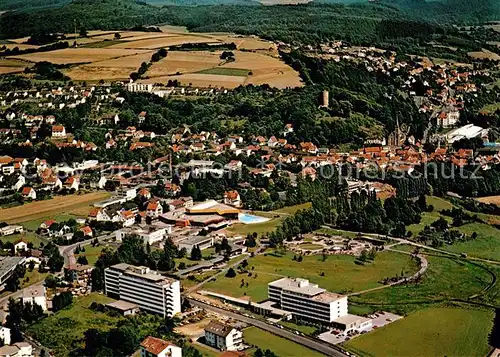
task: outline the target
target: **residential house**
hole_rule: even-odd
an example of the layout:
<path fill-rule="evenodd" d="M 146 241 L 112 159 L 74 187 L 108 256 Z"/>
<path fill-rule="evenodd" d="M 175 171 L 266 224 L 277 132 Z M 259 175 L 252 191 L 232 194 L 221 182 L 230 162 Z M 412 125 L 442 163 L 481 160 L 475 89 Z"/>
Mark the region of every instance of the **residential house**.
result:
<path fill-rule="evenodd" d="M 18 191 L 26 184 L 26 180 L 24 176 L 23 175 L 19 175 L 16 182 L 11 186 L 12 189 L 16 191 Z"/>
<path fill-rule="evenodd" d="M 135 215 L 132 211 L 128 210 L 129 211 L 122 211 L 118 213 L 118 217 L 115 219 L 114 217 L 114 220 L 118 220 L 117 221 L 122 223 L 123 227 L 129 227 L 135 224 Z"/>
<path fill-rule="evenodd" d="M 238 350 L 242 345 L 243 339 L 242 341 L 243 334 L 242 332 L 228 325 L 215 321 L 211 321 L 205 328 L 205 343 L 209 345 L 222 351 L 226 351 L 227 350 L 231 351 Z"/>
<path fill-rule="evenodd" d="M 239 193 L 235 190 L 231 191 L 228 191 L 224 193 L 224 204 L 229 205 L 236 207 L 241 207 L 242 205 L 241 199 Z"/>
<path fill-rule="evenodd" d="M 89 220 L 95 220 L 99 222 L 111 221 L 111 217 L 108 214 L 104 208 L 93 208 L 89 214 L 88 217 Z"/>
<path fill-rule="evenodd" d="M 16 253 L 19 252 L 27 251 L 28 249 L 28 244 L 26 240 L 20 239 L 14 245 L 14 249 Z"/>
<path fill-rule="evenodd" d="M 31 187 L 24 187 L 21 193 L 22 197 L 26 199 L 30 199 L 35 200 L 36 198 L 36 191 Z"/>
<path fill-rule="evenodd" d="M 22 297 L 23 304 L 30 303 L 33 305 L 36 304 L 42 307 L 43 311 L 47 311 L 46 291 L 44 285 L 33 285 L 24 289 Z"/>
<path fill-rule="evenodd" d="M 93 232 L 91 227 L 89 226 L 85 226 L 81 228 L 80 227 L 80 231 L 84 233 L 82 234 L 86 237 L 91 237 L 93 236 Z"/>
<path fill-rule="evenodd" d="M 152 218 L 156 218 L 160 215 L 163 214 L 163 209 L 162 205 L 158 202 L 149 202 L 147 206 L 146 212 L 147 216 Z"/>
<path fill-rule="evenodd" d="M 182 349 L 170 342 L 151 336 L 149 336 L 141 342 L 140 349 L 140 357 L 182 357 Z"/>
<path fill-rule="evenodd" d="M 66 188 L 69 190 L 73 190 L 78 191 L 79 187 L 79 178 L 74 176 L 70 176 L 72 177 L 67 178 L 64 184 L 65 188 Z"/>
<path fill-rule="evenodd" d="M 67 135 L 65 127 L 62 125 L 53 125 L 52 128 L 52 137 L 55 138 L 63 138 Z"/>

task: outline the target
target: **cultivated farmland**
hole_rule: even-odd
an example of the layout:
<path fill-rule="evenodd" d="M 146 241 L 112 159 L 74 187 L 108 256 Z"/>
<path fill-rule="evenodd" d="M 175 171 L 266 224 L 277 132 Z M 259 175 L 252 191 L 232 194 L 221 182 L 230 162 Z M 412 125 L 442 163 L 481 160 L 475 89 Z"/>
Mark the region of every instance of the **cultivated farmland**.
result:
<path fill-rule="evenodd" d="M 2 221 L 5 221 L 9 223 L 17 223 L 40 219 L 61 213 L 70 213 L 73 211 L 87 214 L 90 210 L 90 205 L 95 202 L 109 197 L 109 194 L 105 192 L 94 192 L 89 194 L 66 196 L 57 196 L 50 200 L 38 201 L 20 206 L 4 209 L 0 209 L 0 217 L 2 217 Z"/>
<path fill-rule="evenodd" d="M 180 51 L 170 50 L 167 57 L 153 64 L 141 80 L 146 83 L 165 83 L 171 80 L 177 80 L 184 86 L 234 88 L 241 85 L 251 84 L 256 85 L 266 84 L 280 88 L 302 86 L 298 73 L 279 59 L 276 44 L 253 36 L 242 36 L 229 33 L 188 33 L 184 28 L 172 27 L 163 27 L 163 32 L 117 31 L 120 35 L 115 37 L 116 31 L 90 31 L 87 36 L 75 38 L 74 34 L 66 34 L 66 40 L 72 44 L 75 40 L 80 47 L 43 52 L 8 56 L 8 60 L 25 61 L 19 66 L 0 66 L 0 73 L 19 72 L 31 63 L 44 61 L 67 66 L 61 70 L 73 80 L 96 82 L 101 80 L 120 81 L 127 81 L 131 73 L 137 71 L 142 62 L 150 62 L 151 57 L 158 49 L 185 44 L 207 43 L 212 44 L 234 43 L 238 49 L 233 51 L 235 61 L 225 61 L 220 59 L 221 51 Z M 27 37 L 11 40 L 9 46 L 26 46 Z"/>
<path fill-rule="evenodd" d="M 54 51 L 27 54 L 10 56 L 9 58 L 20 59 L 33 62 L 47 61 L 56 64 L 88 63 L 138 54 L 143 53 L 148 51 L 140 50 L 117 49 L 107 48 L 68 48 Z"/>

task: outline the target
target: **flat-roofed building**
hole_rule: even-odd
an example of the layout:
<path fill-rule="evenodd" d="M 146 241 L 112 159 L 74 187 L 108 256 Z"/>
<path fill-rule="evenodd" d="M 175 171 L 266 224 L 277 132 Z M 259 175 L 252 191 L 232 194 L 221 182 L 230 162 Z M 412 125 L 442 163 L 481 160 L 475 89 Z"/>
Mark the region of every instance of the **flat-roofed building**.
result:
<path fill-rule="evenodd" d="M 213 246 L 214 244 L 214 238 L 209 236 L 191 236 L 187 238 L 180 241 L 179 240 L 178 246 L 179 250 L 185 248 L 188 254 L 190 253 L 192 249 L 196 246 L 197 247 L 201 250 L 207 249 Z"/>
<path fill-rule="evenodd" d="M 181 312 L 180 281 L 166 277 L 155 271 L 143 266 L 135 266 L 123 263 L 120 263 L 105 269 L 105 291 L 107 295 L 118 298 L 122 300 L 137 304 L 140 308 L 148 312 L 159 314 L 165 317 L 171 317 L 180 312 Z"/>
<path fill-rule="evenodd" d="M 325 324 L 329 324 L 339 317 L 344 316 L 348 314 L 348 309 L 347 296 L 329 292 L 315 284 L 310 283 L 307 279 L 295 278 L 283 278 L 268 284 L 268 295 L 270 300 L 279 305 L 281 309 L 288 311 L 300 319 L 316 321 Z"/>
<path fill-rule="evenodd" d="M 121 300 L 116 300 L 118 301 L 111 302 L 107 304 L 106 305 L 107 308 L 120 312 L 123 316 L 134 315 L 138 312 L 139 312 L 139 306 L 136 304 Z"/>
<path fill-rule="evenodd" d="M 0 286 L 2 286 L 2 290 L 7 279 L 9 279 L 16 268 L 16 267 L 20 265 L 25 264 L 26 258 L 24 257 L 0 257 Z"/>

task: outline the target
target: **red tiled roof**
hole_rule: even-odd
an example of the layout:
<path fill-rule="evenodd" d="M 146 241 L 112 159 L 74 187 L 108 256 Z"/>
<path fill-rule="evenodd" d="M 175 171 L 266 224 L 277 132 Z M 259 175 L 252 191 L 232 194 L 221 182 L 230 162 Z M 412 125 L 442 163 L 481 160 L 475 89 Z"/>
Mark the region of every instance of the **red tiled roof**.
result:
<path fill-rule="evenodd" d="M 173 345 L 172 343 L 161 339 L 150 336 L 149 336 L 144 340 L 142 341 L 141 346 L 149 352 L 155 355 L 159 354 L 167 348 Z"/>

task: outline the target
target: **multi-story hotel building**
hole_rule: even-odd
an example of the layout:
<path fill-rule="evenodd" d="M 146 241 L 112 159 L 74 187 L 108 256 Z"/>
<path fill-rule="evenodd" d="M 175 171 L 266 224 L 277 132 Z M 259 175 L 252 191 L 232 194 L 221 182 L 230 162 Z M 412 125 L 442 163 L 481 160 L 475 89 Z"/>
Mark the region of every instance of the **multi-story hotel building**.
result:
<path fill-rule="evenodd" d="M 340 317 L 344 316 L 348 314 L 348 307 L 347 296 L 337 294 L 329 292 L 315 284 L 311 284 L 308 280 L 299 278 L 283 278 L 268 284 L 268 295 L 270 300 L 279 305 L 281 309 L 288 311 L 300 319 L 311 320 L 319 322 L 323 324 L 330 324 Z"/>
<path fill-rule="evenodd" d="M 137 304 L 141 309 L 151 313 L 159 314 L 165 317 L 171 317 L 177 313 L 181 312 L 180 283 L 176 280 L 168 278 L 143 266 L 135 266 L 123 263 L 120 263 L 105 269 L 105 291 L 107 295 L 126 301 Z"/>

